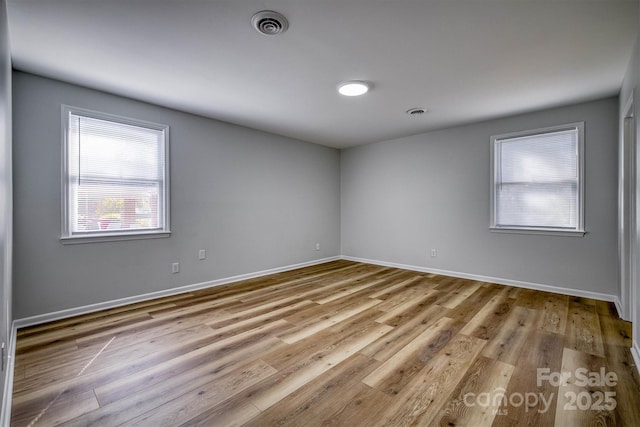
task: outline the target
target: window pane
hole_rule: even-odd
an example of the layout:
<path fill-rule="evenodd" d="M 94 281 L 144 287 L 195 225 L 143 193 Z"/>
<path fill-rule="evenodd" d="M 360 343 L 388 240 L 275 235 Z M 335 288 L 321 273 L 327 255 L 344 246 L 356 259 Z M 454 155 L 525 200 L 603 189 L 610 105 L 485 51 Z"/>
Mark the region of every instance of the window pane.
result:
<path fill-rule="evenodd" d="M 85 182 L 74 187 L 75 201 L 72 216 L 76 218 L 73 222 L 73 232 L 83 232 L 107 230 L 113 231 L 120 230 L 141 230 L 158 228 L 159 196 L 159 184 L 153 184 L 140 186 L 128 185 L 105 184 L 98 182 Z"/>
<path fill-rule="evenodd" d="M 70 156 L 74 161 L 70 162 L 69 169 L 71 175 L 79 175 L 89 177 L 110 177 L 122 179 L 161 179 L 164 169 L 164 155 L 159 149 L 162 145 L 163 132 L 159 130 L 144 128 L 86 117 L 71 115 L 69 125 Z"/>
<path fill-rule="evenodd" d="M 501 169 L 502 182 L 545 182 L 563 180 L 577 180 L 577 130 L 515 138 L 500 141 Z"/>
<path fill-rule="evenodd" d="M 502 226 L 576 228 L 577 224 L 576 199 L 576 184 L 537 185 L 533 184 L 504 184 L 495 190 L 498 196 L 497 217 L 497 223 Z"/>

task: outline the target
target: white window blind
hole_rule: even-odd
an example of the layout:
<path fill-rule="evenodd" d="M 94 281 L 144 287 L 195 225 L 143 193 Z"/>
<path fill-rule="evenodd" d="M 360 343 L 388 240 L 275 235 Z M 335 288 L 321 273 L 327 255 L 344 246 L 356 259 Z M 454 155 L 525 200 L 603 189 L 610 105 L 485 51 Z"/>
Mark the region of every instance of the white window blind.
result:
<path fill-rule="evenodd" d="M 583 231 L 582 198 L 582 123 L 504 136 L 493 137 L 493 171 L 492 196 L 493 213 L 492 228 L 543 230 L 548 231 Z"/>
<path fill-rule="evenodd" d="M 65 159 L 66 216 L 62 237 L 82 237 L 147 234 L 168 232 L 167 127 L 162 125 L 150 124 L 66 107 Z"/>

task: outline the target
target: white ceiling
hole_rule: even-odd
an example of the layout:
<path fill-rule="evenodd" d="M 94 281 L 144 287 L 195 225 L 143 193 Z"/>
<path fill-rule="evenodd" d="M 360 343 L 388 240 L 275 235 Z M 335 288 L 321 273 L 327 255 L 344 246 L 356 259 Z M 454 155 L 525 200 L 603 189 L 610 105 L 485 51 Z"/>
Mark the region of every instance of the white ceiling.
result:
<path fill-rule="evenodd" d="M 638 25 L 638 1 L 612 0 L 229 0 L 7 0 L 13 67 L 22 70 L 250 127 L 334 147 L 348 147 L 508 115 L 599 98 L 618 93 L 633 49 Z M 277 10 L 289 19 L 289 31 L 278 36 L 264 36 L 251 29 L 251 15 L 263 9 Z M 360 99 L 337 95 L 336 84 L 349 79 L 368 80 L 375 87 Z M 420 116 L 407 116 L 406 109 L 423 106 L 431 112 Z"/>

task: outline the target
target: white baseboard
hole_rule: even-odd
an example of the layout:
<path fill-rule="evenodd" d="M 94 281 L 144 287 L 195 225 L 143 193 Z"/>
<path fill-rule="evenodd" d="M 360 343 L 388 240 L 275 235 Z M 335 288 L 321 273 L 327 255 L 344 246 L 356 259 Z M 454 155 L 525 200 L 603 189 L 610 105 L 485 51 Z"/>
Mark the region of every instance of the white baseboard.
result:
<path fill-rule="evenodd" d="M 10 426 L 11 412 L 14 371 L 14 365 L 16 345 L 17 328 L 14 322 L 11 328 L 10 336 L 8 342 L 9 342 L 9 346 L 7 350 L 7 365 L 5 368 L 5 378 L 2 401 L 2 406 L 0 410 L 0 426 L 6 427 Z"/>
<path fill-rule="evenodd" d="M 235 282 L 259 277 L 342 259 L 352 261 L 422 272 L 456 277 L 530 289 L 613 302 L 619 314 L 621 314 L 621 304 L 619 298 L 615 295 L 522 281 L 437 269 L 349 256 L 335 256 L 302 263 L 244 274 L 155 292 L 108 301 L 14 320 L 14 324 L 17 329 L 111 308 L 192 291 L 219 286 Z"/>
<path fill-rule="evenodd" d="M 636 369 L 640 375 L 640 346 L 638 342 L 634 340 L 632 343 L 631 352 L 633 359 L 634 360 Z"/>
<path fill-rule="evenodd" d="M 622 304 L 620 299 L 617 295 L 615 296 L 614 297 L 614 303 L 618 316 L 619 317 L 624 320 L 631 320 L 629 319 L 625 319 L 624 317 L 624 313 L 622 308 Z"/>
<path fill-rule="evenodd" d="M 229 277 L 165 290 L 103 302 L 34 316 L 18 319 L 14 321 L 16 328 L 21 328 L 94 312 L 163 297 L 229 284 L 235 282 L 292 270 L 324 263 L 332 261 L 339 260 L 340 256 L 335 256 L 281 267 L 244 274 Z"/>
<path fill-rule="evenodd" d="M 529 289 L 563 294 L 612 302 L 616 305 L 617 296 L 609 294 L 580 290 L 549 285 L 487 276 L 444 270 L 423 267 L 361 258 L 348 256 L 343 256 L 340 258 L 347 260 L 410 270 L 415 271 L 455 277 L 499 284 Z"/>

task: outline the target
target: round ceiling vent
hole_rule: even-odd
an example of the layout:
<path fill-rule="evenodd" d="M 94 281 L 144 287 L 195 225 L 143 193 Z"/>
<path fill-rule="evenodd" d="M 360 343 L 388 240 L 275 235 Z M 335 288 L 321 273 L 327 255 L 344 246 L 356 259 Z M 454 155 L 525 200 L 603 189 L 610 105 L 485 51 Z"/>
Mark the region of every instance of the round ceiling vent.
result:
<path fill-rule="evenodd" d="M 288 21 L 284 16 L 277 12 L 266 10 L 257 13 L 251 18 L 252 25 L 256 30 L 262 34 L 271 36 L 272 35 L 276 35 L 285 32 L 288 27 Z"/>

